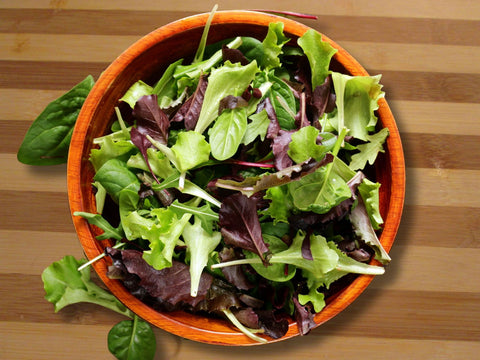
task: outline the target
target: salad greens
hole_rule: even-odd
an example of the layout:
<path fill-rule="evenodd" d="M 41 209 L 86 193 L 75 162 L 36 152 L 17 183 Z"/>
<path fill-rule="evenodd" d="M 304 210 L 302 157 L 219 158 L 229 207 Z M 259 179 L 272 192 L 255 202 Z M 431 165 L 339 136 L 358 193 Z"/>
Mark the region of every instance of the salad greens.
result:
<path fill-rule="evenodd" d="M 383 275 L 385 267 L 368 264 L 373 257 L 385 265 L 390 261 L 375 232 L 381 228 L 382 220 L 379 210 L 379 184 L 367 179 L 365 174 L 383 148 L 389 129 L 376 130 L 378 101 L 384 94 L 377 76 L 354 77 L 330 71 L 330 62 L 336 51 L 312 29 L 299 38 L 295 47 L 283 33 L 283 23 L 271 23 L 264 41 L 246 37 L 231 39 L 199 49 L 193 63 L 187 64 L 181 59 L 170 65 L 155 85 L 147 85 L 140 78 L 123 96 L 119 105 L 131 110 L 133 121 L 126 125 L 120 116 L 112 126 L 112 133 L 96 140 L 98 147 L 92 150 L 90 159 L 96 171 L 93 184 L 102 197 L 110 196 L 120 217 L 119 224 L 100 221 L 101 211 L 96 214 L 75 213 L 101 228 L 123 246 L 123 250 L 107 248 L 106 254 L 113 260 L 115 276 L 124 280 L 127 288 L 148 304 L 162 310 L 182 309 L 225 316 L 250 337 L 261 339 L 251 331 L 256 328 L 271 337 L 282 337 L 288 327 L 284 315 L 290 315 L 299 322 L 302 335 L 316 325 L 312 318 L 325 306 L 332 283 L 351 278 L 351 274 Z M 119 241 L 117 232 L 124 232 Z M 201 54 L 211 54 L 205 60 Z"/>
<path fill-rule="evenodd" d="M 281 338 L 288 330 L 288 316 L 295 320 L 302 336 L 315 327 L 314 316 L 326 306 L 332 284 L 347 284 L 355 274 L 381 275 L 385 267 L 369 264 L 373 258 L 385 266 L 391 260 L 377 236 L 383 222 L 379 208 L 379 183 L 366 179 L 388 135 L 388 129 L 377 130 L 378 100 L 384 96 L 379 76 L 350 76 L 330 70 L 330 63 L 336 51 L 317 31 L 310 30 L 294 42 L 283 33 L 283 22 L 270 23 L 266 38 L 237 37 L 207 46 L 208 22 L 193 61 L 187 65 L 182 58 L 169 65 L 153 85 L 138 79 L 121 98 L 110 133 L 96 139 L 89 158 L 95 172 L 94 183 L 97 213 L 74 213 L 104 231 L 97 240 L 115 239 L 116 245 L 106 248 L 105 254 L 112 262 L 108 276 L 121 280 L 131 293 L 159 311 L 184 310 L 225 317 L 252 339 L 265 343 L 266 337 Z M 47 300 L 55 304 L 55 311 L 75 302 L 93 302 L 133 319 L 116 324 L 108 336 L 109 351 L 120 359 L 154 358 L 155 340 L 151 327 L 128 310 L 113 296 L 90 281 L 87 263 L 68 256 L 47 268 L 42 275 Z M 30 128 L 18 153 L 19 161 L 31 164 L 53 164 L 65 161 L 73 125 L 86 96 L 93 85 L 93 78 L 89 76 L 67 94 L 50 104 Z M 130 111 L 127 121 L 121 117 Z"/>

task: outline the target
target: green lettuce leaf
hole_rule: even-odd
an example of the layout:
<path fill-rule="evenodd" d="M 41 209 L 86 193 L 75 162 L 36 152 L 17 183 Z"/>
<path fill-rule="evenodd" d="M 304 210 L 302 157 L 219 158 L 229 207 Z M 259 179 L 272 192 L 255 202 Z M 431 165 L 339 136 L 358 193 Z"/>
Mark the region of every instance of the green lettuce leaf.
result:
<path fill-rule="evenodd" d="M 46 294 L 45 299 L 54 304 L 55 312 L 59 311 L 66 306 L 77 303 L 86 302 L 96 304 L 104 307 L 133 319 L 133 313 L 120 302 L 117 298 L 107 291 L 97 285 L 90 280 L 90 268 L 85 268 L 80 271 L 77 270 L 86 260 L 77 260 L 72 256 L 68 255 L 58 261 L 53 263 L 42 272 L 42 279 Z"/>
<path fill-rule="evenodd" d="M 185 131 L 179 133 L 175 144 L 170 148 L 175 155 L 176 159 L 176 165 L 179 171 L 183 173 L 209 160 L 210 150 L 210 144 L 206 141 L 204 136 L 197 132 L 193 131 Z"/>
<path fill-rule="evenodd" d="M 378 100 L 384 97 L 385 93 L 381 90 L 382 86 L 379 82 L 382 75 L 370 76 L 353 76 L 332 72 L 332 78 L 336 96 L 337 114 L 336 119 L 330 119 L 330 121 L 335 122 L 337 130 L 346 127 L 350 130 L 348 134 L 362 140 L 368 141 L 369 132 L 374 131 L 377 122 L 377 118 L 374 112 L 378 109 Z"/>
<path fill-rule="evenodd" d="M 317 144 L 317 139 L 320 133 L 319 130 L 312 126 L 306 126 L 291 134 L 291 141 L 287 153 L 291 159 L 297 163 L 301 163 L 311 158 L 320 161 L 325 155 L 329 151 L 333 148 L 335 141 L 327 146 Z"/>
<path fill-rule="evenodd" d="M 255 77 L 258 70 L 255 60 L 246 66 L 242 66 L 238 63 L 232 64 L 228 61 L 223 66 L 213 70 L 208 79 L 208 85 L 205 93 L 204 100 L 198 121 L 195 128 L 198 133 L 203 133 L 218 116 L 218 112 L 220 100 L 229 95 L 241 95 Z"/>
<path fill-rule="evenodd" d="M 254 114 L 248 117 L 251 121 L 247 124 L 245 132 L 241 143 L 247 145 L 251 143 L 258 137 L 263 141 L 265 138 L 270 122 L 270 120 L 266 111 L 262 110 L 261 112 Z"/>
<path fill-rule="evenodd" d="M 281 21 L 276 23 L 270 23 L 267 34 L 262 43 L 262 55 L 259 64 L 260 67 L 266 69 L 278 68 L 281 64 L 279 57 L 282 53 L 282 49 L 283 45 L 287 43 L 290 39 L 285 36 L 283 32 L 284 25 Z"/>
<path fill-rule="evenodd" d="M 322 85 L 329 73 L 329 67 L 332 56 L 338 51 L 328 43 L 323 41 L 320 33 L 310 28 L 305 34 L 298 39 L 298 45 L 302 48 L 310 63 L 312 80 L 312 89 L 314 89 L 318 86 Z"/>
<path fill-rule="evenodd" d="M 210 233 L 204 230 L 201 219 L 194 215 L 194 224 L 187 223 L 183 230 L 182 236 L 187 248 L 187 254 L 189 255 L 190 261 L 189 268 L 191 280 L 191 296 L 193 297 L 197 296 L 197 293 L 200 282 L 201 275 L 206 265 L 207 265 L 210 253 L 214 250 L 220 242 L 222 237 L 220 232 L 216 231 Z"/>

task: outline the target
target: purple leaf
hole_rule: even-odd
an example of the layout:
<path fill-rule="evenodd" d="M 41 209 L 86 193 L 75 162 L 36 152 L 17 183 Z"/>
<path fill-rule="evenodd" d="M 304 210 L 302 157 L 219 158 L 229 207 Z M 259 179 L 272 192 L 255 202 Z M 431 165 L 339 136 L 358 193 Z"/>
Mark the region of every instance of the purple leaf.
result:
<path fill-rule="evenodd" d="M 158 179 L 154 173 L 149 162 L 148 158 L 147 149 L 152 145 L 145 135 L 140 132 L 137 128 L 133 127 L 132 127 L 130 132 L 131 138 L 132 143 L 139 149 L 152 175 L 157 183 L 160 183 Z"/>
<path fill-rule="evenodd" d="M 272 150 L 274 157 L 274 165 L 277 170 L 282 170 L 289 167 L 293 165 L 293 161 L 288 155 L 287 153 L 289 149 L 289 145 L 291 141 L 291 135 L 296 131 L 291 131 L 279 130 L 278 134 L 273 140 L 272 146 Z"/>
<path fill-rule="evenodd" d="M 225 277 L 228 281 L 234 285 L 239 289 L 243 290 L 247 290 L 253 288 L 254 286 L 247 278 L 240 265 L 236 265 L 234 266 L 229 266 L 221 269 Z M 219 253 L 219 255 L 221 262 L 225 262 L 237 259 L 237 257 L 233 248 L 224 247 Z"/>
<path fill-rule="evenodd" d="M 189 97 L 176 113 L 172 119 L 172 121 L 177 122 L 181 122 L 183 119 L 185 126 L 185 130 L 193 130 L 197 123 L 201 110 L 207 85 L 207 75 L 202 75 L 199 80 L 197 87 L 193 95 Z"/>
<path fill-rule="evenodd" d="M 222 47 L 222 57 L 224 61 L 229 61 L 232 63 L 239 63 L 243 66 L 248 65 L 250 61 L 248 60 L 240 50 L 236 49 L 232 49 L 228 47 L 224 44 Z"/>
<path fill-rule="evenodd" d="M 150 296 L 161 299 L 169 304 L 174 306 L 181 303 L 190 305 L 194 307 L 206 298 L 207 293 L 211 286 L 213 280 L 212 276 L 206 273 L 202 273 L 199 289 L 196 297 L 190 297 L 190 276 L 189 267 L 184 263 L 173 261 L 171 267 L 160 270 L 156 270 L 145 261 L 142 256 L 142 252 L 134 250 L 118 250 L 111 248 L 105 248 L 106 254 L 114 260 L 114 266 L 124 270 L 139 277 L 139 284 Z"/>
<path fill-rule="evenodd" d="M 226 244 L 241 248 L 250 251 L 258 255 L 266 265 L 267 261 L 265 255 L 269 250 L 263 239 L 261 228 L 257 213 L 257 207 L 256 200 L 247 197 L 241 194 L 237 193 L 224 199 L 219 212 L 219 224 Z"/>
<path fill-rule="evenodd" d="M 315 121 L 319 119 L 327 110 L 327 106 L 331 106 L 330 101 L 331 103 L 331 91 L 332 81 L 330 76 L 327 76 L 323 85 L 317 86 L 314 90 L 312 95 L 310 99 L 310 104 L 312 115 L 312 119 Z"/>
<path fill-rule="evenodd" d="M 159 106 L 158 103 L 157 95 L 144 95 L 136 103 L 133 110 L 133 114 L 137 121 L 137 128 L 139 132 L 145 135 L 149 135 L 154 139 L 166 145 L 168 138 L 169 120 L 167 115 L 162 110 Z"/>
<path fill-rule="evenodd" d="M 294 313 L 298 328 L 300 335 L 304 335 L 308 334 L 311 329 L 313 329 L 316 325 L 313 319 L 314 315 L 307 306 L 303 306 L 299 303 L 297 295 L 292 297 L 294 305 L 295 312 Z"/>
<path fill-rule="evenodd" d="M 272 139 L 276 137 L 280 129 L 280 127 L 276 114 L 275 110 L 269 98 L 267 97 L 266 99 L 259 104 L 257 108 L 257 112 L 262 112 L 260 111 L 265 110 L 270 121 L 269 125 L 267 129 L 267 133 L 266 137 L 269 139 Z"/>
<path fill-rule="evenodd" d="M 229 95 L 220 100 L 218 112 L 219 116 L 225 109 L 233 109 L 239 107 L 244 107 L 248 106 L 248 102 L 241 96 L 237 96 Z"/>

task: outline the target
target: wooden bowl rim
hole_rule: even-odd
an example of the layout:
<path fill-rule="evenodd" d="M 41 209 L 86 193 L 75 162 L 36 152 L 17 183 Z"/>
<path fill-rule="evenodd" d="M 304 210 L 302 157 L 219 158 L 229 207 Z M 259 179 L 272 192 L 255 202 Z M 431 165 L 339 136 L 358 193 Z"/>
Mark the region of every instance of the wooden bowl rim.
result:
<path fill-rule="evenodd" d="M 73 222 L 81 244 L 88 259 L 92 259 L 102 252 L 105 246 L 96 240 L 86 220 L 72 214 L 77 211 L 85 211 L 86 206 L 82 193 L 82 188 L 91 184 L 81 184 L 81 162 L 85 161 L 84 144 L 91 121 L 97 107 L 101 105 L 102 94 L 111 86 L 114 80 L 135 57 L 167 38 L 185 30 L 196 27 L 203 27 L 209 15 L 205 13 L 187 17 L 168 24 L 157 29 L 138 40 L 119 56 L 100 76 L 89 95 L 79 115 L 72 138 L 67 168 L 67 178 L 69 202 Z M 199 342 L 224 345 L 259 345 L 227 324 L 219 324 L 219 321 L 208 319 L 202 320 L 203 325 L 207 324 L 209 329 L 190 325 L 179 320 L 174 313 L 162 313 L 154 310 L 131 295 L 119 281 L 109 279 L 106 275 L 108 263 L 105 258 L 92 265 L 101 279 L 115 296 L 139 316 L 156 326 L 176 335 Z M 380 239 L 385 249 L 389 251 L 394 241 L 400 222 L 404 203 L 405 189 L 405 169 L 403 153 L 400 137 L 393 115 L 385 99 L 380 99 L 378 113 L 383 128 L 388 126 L 390 135 L 387 141 L 387 147 L 396 151 L 389 151 L 389 161 L 392 171 L 392 178 L 390 204 Z M 251 11 L 220 11 L 215 13 L 212 24 L 242 24 L 267 26 L 271 22 L 282 21 L 285 26 L 283 31 L 299 36 L 311 28 L 294 20 L 275 15 Z M 318 326 L 337 315 L 358 297 L 372 281 L 373 276 L 360 275 L 348 286 L 344 289 L 319 313 L 315 317 L 315 321 Z M 338 50 L 334 58 L 344 66 L 347 71 L 353 75 L 369 76 L 367 72 L 353 57 L 334 41 L 322 34 L 322 38 Z M 280 339 L 269 339 L 269 343 L 281 341 L 298 335 L 298 326 L 292 322 L 286 335 Z"/>

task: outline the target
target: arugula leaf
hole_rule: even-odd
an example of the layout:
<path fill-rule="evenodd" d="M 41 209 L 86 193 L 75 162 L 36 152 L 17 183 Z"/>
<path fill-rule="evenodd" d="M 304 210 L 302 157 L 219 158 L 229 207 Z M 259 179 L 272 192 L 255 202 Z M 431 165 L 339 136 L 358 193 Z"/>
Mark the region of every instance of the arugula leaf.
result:
<path fill-rule="evenodd" d="M 163 109 L 170 107 L 174 101 L 177 94 L 177 84 L 176 80 L 173 75 L 177 66 L 181 65 L 184 59 L 179 59 L 169 65 L 165 71 L 162 76 L 155 85 L 151 91 L 151 94 L 157 95 L 158 102 L 159 106 Z"/>
<path fill-rule="evenodd" d="M 209 136 L 209 141 L 211 145 L 212 155 L 215 159 L 222 161 L 231 158 L 236 153 L 238 148 L 247 129 L 247 122 L 246 107 L 237 107 L 237 108 L 226 110 L 222 112 L 208 132 Z"/>
<path fill-rule="evenodd" d="M 384 128 L 376 133 L 372 135 L 366 135 L 366 139 L 370 142 L 363 144 L 357 145 L 357 149 L 361 152 L 353 154 L 349 166 L 353 170 L 364 169 L 368 161 L 369 165 L 373 165 L 376 159 L 379 152 L 384 152 L 383 145 L 386 139 L 389 134 L 388 128 Z"/>
<path fill-rule="evenodd" d="M 80 271 L 77 270 L 86 260 L 77 260 L 72 256 L 68 255 L 58 261 L 53 263 L 42 272 L 42 279 L 46 294 L 45 298 L 55 306 L 55 312 L 59 311 L 66 306 L 81 302 L 87 302 L 99 305 L 131 318 L 133 317 L 133 313 L 120 302 L 117 298 L 107 291 L 97 285 L 90 280 L 90 268 L 85 268 Z"/>
<path fill-rule="evenodd" d="M 249 118 L 251 121 L 247 124 L 245 132 L 242 139 L 241 143 L 248 145 L 254 141 L 258 137 L 263 141 L 265 138 L 269 124 L 270 124 L 270 120 L 266 111 L 263 110 L 255 114 L 252 114 Z"/>
<path fill-rule="evenodd" d="M 86 98 L 95 83 L 93 77 L 89 75 L 85 79 L 59 98 L 51 102 L 34 121 L 29 128 L 17 153 L 17 160 L 28 165 L 53 165 L 66 163 L 67 159 L 70 142 L 76 120 Z"/>
<path fill-rule="evenodd" d="M 223 66 L 212 70 L 208 80 L 208 85 L 205 94 L 204 100 L 198 121 L 195 127 L 195 131 L 202 134 L 218 116 L 218 112 L 220 100 L 229 95 L 241 95 L 254 78 L 258 70 L 256 60 L 247 65 L 242 67 L 239 63 L 233 64 L 227 61 Z"/>
<path fill-rule="evenodd" d="M 118 323 L 108 332 L 108 349 L 118 360 L 134 360 L 138 359 L 147 360 L 154 358 L 156 350 L 156 342 L 155 335 L 150 325 L 135 315 L 133 320 L 126 320 Z"/>
<path fill-rule="evenodd" d="M 205 231 L 202 225 L 202 221 L 196 216 L 194 216 L 194 224 L 187 223 L 183 230 L 182 236 L 187 247 L 187 253 L 190 257 L 189 269 L 191 278 L 191 287 L 190 294 L 194 298 L 197 294 L 202 272 L 207 264 L 209 258 L 209 254 L 215 249 L 220 242 L 222 237 L 220 232 L 210 232 Z"/>
<path fill-rule="evenodd" d="M 213 234 L 214 225 L 218 220 L 218 214 L 211 209 L 210 203 L 206 203 L 201 207 L 194 206 L 188 203 L 180 203 L 177 198 L 169 207 L 169 209 L 176 213 L 180 217 L 187 213 L 193 214 L 196 220 L 198 219 L 201 223 L 203 228 L 209 235 Z"/>
<path fill-rule="evenodd" d="M 121 226 L 115 228 L 104 218 L 100 214 L 96 214 L 85 212 L 76 211 L 73 215 L 76 216 L 80 216 L 88 221 L 89 224 L 94 225 L 100 228 L 104 233 L 95 237 L 99 240 L 111 239 L 122 240 L 125 235 Z"/>
<path fill-rule="evenodd" d="M 296 267 L 280 263 L 274 263 L 266 267 L 262 264 L 251 264 L 255 271 L 263 277 L 269 280 L 279 282 L 284 282 L 288 281 L 293 278 L 296 272 Z M 263 238 L 266 244 L 268 244 L 269 251 L 275 256 L 275 254 L 285 251 L 288 247 L 286 243 L 279 238 L 278 237 L 266 234 L 263 234 Z M 244 250 L 243 252 L 246 258 L 248 259 L 259 258 L 256 254 L 249 251 Z"/>

